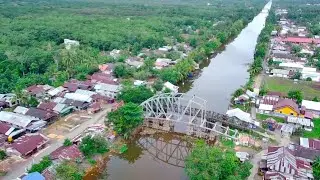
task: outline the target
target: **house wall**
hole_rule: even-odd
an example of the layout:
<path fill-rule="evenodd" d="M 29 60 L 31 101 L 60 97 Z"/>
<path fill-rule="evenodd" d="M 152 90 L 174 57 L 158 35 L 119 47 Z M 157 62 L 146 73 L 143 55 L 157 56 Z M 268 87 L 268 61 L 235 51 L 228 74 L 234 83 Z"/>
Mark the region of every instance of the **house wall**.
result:
<path fill-rule="evenodd" d="M 294 112 L 296 111 L 291 108 L 287 106 L 288 107 L 285 107 L 274 110 L 275 112 L 280 113 L 286 115 L 291 115 L 297 117 L 299 115 L 298 112 Z"/>

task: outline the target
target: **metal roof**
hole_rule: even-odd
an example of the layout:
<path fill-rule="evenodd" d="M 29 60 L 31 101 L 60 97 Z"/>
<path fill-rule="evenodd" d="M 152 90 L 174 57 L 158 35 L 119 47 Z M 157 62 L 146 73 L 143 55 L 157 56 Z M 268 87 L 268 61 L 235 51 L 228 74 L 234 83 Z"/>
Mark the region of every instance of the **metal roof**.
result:
<path fill-rule="evenodd" d="M 66 93 L 66 95 L 64 97 L 68 99 L 79 101 L 84 102 L 91 102 L 92 100 L 92 98 L 88 95 L 81 94 L 77 93 Z"/>
<path fill-rule="evenodd" d="M 120 88 L 120 86 L 118 85 L 109 84 L 101 83 L 97 83 L 99 84 L 95 85 L 94 89 L 97 91 L 101 90 L 106 91 L 115 92 L 119 92 Z"/>
<path fill-rule="evenodd" d="M 25 107 L 19 106 L 17 106 L 14 110 L 13 112 L 25 115 L 26 113 L 29 109 Z"/>
<path fill-rule="evenodd" d="M 98 93 L 91 91 L 87 90 L 77 89 L 75 92 L 75 93 L 89 96 L 91 97 L 93 95 Z"/>
<path fill-rule="evenodd" d="M 0 121 L 7 122 L 7 123 L 15 125 L 21 127 L 25 128 L 27 126 L 33 121 L 36 121 L 40 119 L 33 117 L 16 113 L 4 111 L 0 111 Z"/>

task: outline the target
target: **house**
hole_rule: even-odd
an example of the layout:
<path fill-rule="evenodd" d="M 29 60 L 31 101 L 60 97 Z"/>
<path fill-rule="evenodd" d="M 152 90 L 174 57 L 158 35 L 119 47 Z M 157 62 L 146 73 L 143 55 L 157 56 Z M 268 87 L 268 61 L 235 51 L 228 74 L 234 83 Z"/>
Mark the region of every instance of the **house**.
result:
<path fill-rule="evenodd" d="M 48 85 L 31 85 L 33 86 L 29 86 L 26 90 L 29 94 L 37 98 L 43 98 L 45 96 L 46 92 L 54 88 Z"/>
<path fill-rule="evenodd" d="M 0 123 L 0 134 L 6 134 L 11 128 L 12 127 L 8 124 L 1 122 Z"/>
<path fill-rule="evenodd" d="M 278 52 L 278 51 L 274 53 L 273 52 L 272 58 L 273 56 L 273 61 L 276 62 L 288 63 L 293 62 L 300 61 L 300 58 L 298 57 L 296 57 L 290 54 L 286 53 L 288 51 L 282 51 Z"/>
<path fill-rule="evenodd" d="M 66 49 L 69 50 L 73 47 L 76 47 L 80 45 L 79 41 L 72 40 L 68 39 L 64 39 L 64 44 Z"/>
<path fill-rule="evenodd" d="M 99 65 L 99 69 L 102 73 L 107 74 L 111 74 L 112 76 L 113 72 L 114 68 L 115 68 L 115 64 L 111 63 L 107 63 L 105 64 Z"/>
<path fill-rule="evenodd" d="M 313 139 L 300 137 L 300 146 L 307 148 L 315 149 L 316 150 L 320 150 L 320 139 Z"/>
<path fill-rule="evenodd" d="M 70 146 L 62 146 L 57 149 L 51 153 L 50 152 L 50 156 L 49 154 L 50 159 L 55 160 L 73 160 L 82 159 L 83 157 L 83 156 L 77 145 L 72 145 Z"/>
<path fill-rule="evenodd" d="M 91 81 L 90 80 L 84 81 L 80 81 L 73 79 L 68 82 L 64 83 L 63 87 L 64 87 L 65 89 L 66 87 L 69 92 L 74 92 L 78 89 L 89 90 L 91 90 L 93 85 Z"/>
<path fill-rule="evenodd" d="M 264 178 L 266 179 L 270 179 L 269 175 L 272 173 L 277 174 L 278 172 L 280 176 L 289 177 L 293 179 L 304 179 L 306 180 L 310 178 L 312 179 L 313 178 L 312 171 L 312 167 L 310 163 L 295 156 L 295 150 L 288 148 L 290 147 L 286 147 L 280 146 L 282 147 L 270 146 L 272 147 L 268 147 L 266 160 L 267 162 L 268 173 L 266 173 L 267 177 Z"/>
<path fill-rule="evenodd" d="M 114 84 L 116 85 L 120 83 L 117 82 L 117 79 L 112 76 L 112 74 L 102 73 L 103 72 L 99 72 L 95 73 L 88 77 L 88 79 L 90 79 L 92 83 L 99 83 Z"/>
<path fill-rule="evenodd" d="M 164 87 L 162 88 L 166 89 L 166 88 L 170 90 L 175 93 L 179 93 L 178 92 L 179 87 L 174 85 L 171 83 L 167 81 L 167 82 L 164 83 Z"/>
<path fill-rule="evenodd" d="M 287 62 L 289 63 L 280 63 L 279 66 L 280 67 L 283 69 L 290 70 L 288 71 L 293 71 L 297 72 L 297 71 L 301 72 L 304 67 L 304 66 L 298 63 L 293 63 Z"/>
<path fill-rule="evenodd" d="M 96 113 L 101 110 L 101 106 L 100 103 L 96 102 L 92 104 L 91 104 L 88 109 L 88 111 L 91 115 L 92 114 Z"/>
<path fill-rule="evenodd" d="M 295 101 L 294 101 L 290 99 L 280 99 L 277 104 L 276 103 L 273 107 L 274 112 L 282 115 L 289 116 L 294 116 L 296 117 L 300 115 L 300 111 L 298 106 Z"/>
<path fill-rule="evenodd" d="M 31 122 L 40 120 L 41 119 L 37 118 L 21 114 L 10 112 L 4 111 L 0 111 L 0 121 L 7 123 L 20 128 L 26 128 Z"/>
<path fill-rule="evenodd" d="M 173 64 L 173 63 L 172 59 L 164 58 L 158 58 L 155 62 L 155 68 L 157 69 L 161 69 L 167 67 L 172 64 Z"/>
<path fill-rule="evenodd" d="M 98 93 L 95 92 L 86 90 L 78 89 L 75 91 L 75 94 L 85 95 L 91 97 L 96 94 Z"/>
<path fill-rule="evenodd" d="M 47 111 L 53 111 L 53 108 L 58 104 L 54 102 L 41 102 L 38 106 L 37 108 L 40 109 Z"/>
<path fill-rule="evenodd" d="M 13 142 L 6 151 L 10 154 L 14 154 L 19 155 L 23 157 L 27 157 L 38 151 L 40 149 L 41 149 L 48 143 L 49 139 L 43 135 L 38 133 L 32 133 L 28 134 L 24 134 L 26 135 L 20 137 Z"/>
<path fill-rule="evenodd" d="M 77 101 L 86 102 L 90 103 L 92 100 L 91 96 L 90 95 L 75 93 L 66 93 L 64 97 L 64 98 L 73 100 Z"/>
<path fill-rule="evenodd" d="M 87 108 L 90 104 L 90 103 L 83 101 L 76 100 L 70 99 L 65 99 L 63 102 L 63 104 L 65 104 L 72 107 L 76 110 L 83 110 Z"/>
<path fill-rule="evenodd" d="M 312 121 L 312 120 L 306 118 L 300 117 L 288 116 L 286 120 L 288 124 L 289 123 L 290 123 L 303 128 L 312 129 L 314 126 L 313 122 Z"/>
<path fill-rule="evenodd" d="M 138 57 L 128 57 L 130 58 L 126 59 L 125 63 L 126 61 L 126 65 L 127 64 L 130 66 L 134 67 L 139 68 L 142 66 L 143 66 L 144 62 L 143 64 L 143 59 Z"/>
<path fill-rule="evenodd" d="M 306 49 L 303 49 L 298 53 L 303 54 L 307 54 L 313 56 L 314 52 L 314 51 Z"/>
<path fill-rule="evenodd" d="M 37 118 L 41 120 L 49 122 L 53 120 L 57 117 L 57 114 L 51 111 L 48 111 L 41 109 L 31 107 L 26 113 L 26 115 Z"/>
<path fill-rule="evenodd" d="M 52 89 L 47 92 L 49 95 L 49 96 L 54 97 L 55 96 L 59 96 L 63 94 L 63 91 L 64 93 L 67 89 L 61 86 L 58 87 L 53 89 Z"/>
<path fill-rule="evenodd" d="M 289 70 L 281 69 L 272 69 L 271 71 L 271 75 L 277 77 L 288 78 L 290 70 L 289 72 Z"/>
<path fill-rule="evenodd" d="M 316 116 L 320 116 L 320 102 L 309 101 L 307 100 L 302 100 L 302 102 L 301 106 L 304 107 L 305 107 L 305 109 L 311 112 Z"/>
<path fill-rule="evenodd" d="M 316 68 L 304 67 L 301 72 L 301 78 L 304 79 L 311 78 L 311 80 L 316 82 L 320 82 L 320 73 L 316 71 L 318 70 Z"/>
<path fill-rule="evenodd" d="M 26 112 L 30 109 L 25 107 L 19 106 L 18 106 L 12 111 L 15 113 L 21 114 L 25 115 L 26 113 Z"/>
<path fill-rule="evenodd" d="M 7 93 L 9 94 L 0 94 L 0 102 L 4 103 L 4 106 L 2 107 L 12 107 L 18 104 L 19 102 L 19 101 L 16 96 L 16 95 L 12 93 Z"/>
<path fill-rule="evenodd" d="M 31 122 L 26 128 L 27 131 L 31 133 L 37 132 L 38 131 L 44 127 L 48 124 L 47 121 L 39 120 L 40 121 Z M 10 133 L 11 137 L 13 137 L 12 134 L 11 135 Z"/>
<path fill-rule="evenodd" d="M 277 94 L 269 94 L 271 95 L 266 95 L 261 98 L 259 102 L 258 112 L 264 114 L 268 114 L 272 112 L 273 110 L 273 106 L 277 104 L 279 102 L 280 98 Z"/>
<path fill-rule="evenodd" d="M 234 103 L 237 104 L 245 104 L 250 98 L 248 95 L 244 94 L 243 94 L 238 97 L 234 99 Z"/>
<path fill-rule="evenodd" d="M 227 116 L 231 117 L 235 117 L 242 121 L 249 122 L 247 123 L 255 124 L 255 121 L 252 119 L 250 114 L 245 112 L 238 108 L 230 110 L 229 109 L 226 113 Z"/>
<path fill-rule="evenodd" d="M 313 43 L 316 44 L 320 44 L 320 40 L 311 38 L 299 37 L 287 37 L 285 38 L 279 38 L 278 40 L 282 42 L 292 43 L 301 44 L 309 44 Z"/>
<path fill-rule="evenodd" d="M 114 98 L 116 97 L 118 92 L 121 90 L 121 86 L 120 85 L 108 84 L 103 83 L 99 83 L 95 85 L 94 88 L 96 92 L 104 96 L 111 97 L 109 98 Z"/>

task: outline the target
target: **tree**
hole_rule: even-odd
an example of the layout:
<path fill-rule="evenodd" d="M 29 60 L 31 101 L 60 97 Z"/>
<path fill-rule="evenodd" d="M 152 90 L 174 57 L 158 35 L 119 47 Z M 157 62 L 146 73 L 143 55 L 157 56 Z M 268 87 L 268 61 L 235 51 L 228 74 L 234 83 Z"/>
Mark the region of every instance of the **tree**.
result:
<path fill-rule="evenodd" d="M 312 166 L 313 173 L 314 179 L 318 180 L 316 179 L 320 179 L 320 157 L 317 157 L 314 161 L 312 165 Z"/>
<path fill-rule="evenodd" d="M 28 100 L 28 106 L 33 107 L 37 107 L 39 103 L 37 99 L 35 97 L 31 96 L 30 96 Z"/>
<path fill-rule="evenodd" d="M 320 102 L 319 101 L 318 97 L 314 97 L 312 100 L 312 101 L 316 102 Z"/>
<path fill-rule="evenodd" d="M 134 103 L 139 104 L 143 102 L 153 96 L 153 92 L 148 88 L 145 86 L 141 86 L 133 87 L 135 86 L 131 86 L 127 87 L 124 87 L 119 94 L 118 97 L 119 100 L 122 100 L 127 103 L 130 102 Z"/>
<path fill-rule="evenodd" d="M 143 121 L 143 111 L 141 107 L 133 103 L 129 102 L 115 111 L 109 113 L 108 116 L 108 120 L 114 124 L 114 128 L 116 132 L 125 138 L 128 138 L 133 130 L 140 125 Z"/>
<path fill-rule="evenodd" d="M 2 150 L 0 150 L 0 160 L 4 160 L 7 156 L 6 152 Z"/>
<path fill-rule="evenodd" d="M 106 137 L 100 136 L 93 136 L 87 135 L 89 136 L 84 137 L 81 142 L 79 146 L 80 151 L 86 156 L 89 157 L 95 154 L 102 154 L 109 151 L 109 146 L 108 141 L 104 138 Z"/>
<path fill-rule="evenodd" d="M 50 156 L 46 156 L 44 157 L 43 157 L 41 161 L 39 163 L 35 164 L 33 164 L 30 170 L 28 170 L 29 173 L 33 172 L 37 172 L 41 173 L 48 167 L 52 164 L 52 160 L 48 157 Z"/>
<path fill-rule="evenodd" d="M 292 90 L 294 91 L 290 91 L 289 90 L 288 95 L 289 98 L 297 100 L 298 103 L 301 103 L 303 99 L 303 95 L 301 91 L 297 90 Z"/>
<path fill-rule="evenodd" d="M 128 67 L 124 64 L 117 64 L 114 69 L 114 74 L 115 72 L 116 77 L 124 77 L 128 75 L 129 73 L 128 68 L 130 67 Z"/>
<path fill-rule="evenodd" d="M 79 172 L 79 169 L 74 162 L 64 161 L 55 168 L 56 172 L 56 177 L 61 180 L 82 180 L 83 178 L 83 172 Z"/>
<path fill-rule="evenodd" d="M 154 82 L 153 87 L 156 91 L 161 91 L 163 88 L 163 84 L 165 83 L 161 80 L 158 79 Z"/>
<path fill-rule="evenodd" d="M 293 79 L 300 79 L 302 75 L 301 72 L 297 71 L 297 73 L 296 71 L 292 78 Z"/>
<path fill-rule="evenodd" d="M 71 146 L 73 144 L 71 140 L 68 138 L 66 138 L 63 143 L 63 146 L 68 147 L 66 146 Z"/>
<path fill-rule="evenodd" d="M 235 179 L 233 176 L 239 177 L 236 179 L 245 179 L 249 176 L 252 165 L 250 167 L 248 164 L 242 165 L 236 156 L 234 151 L 228 148 L 223 150 L 221 147 L 212 147 L 205 144 L 204 141 L 199 141 L 195 146 L 190 154 L 186 157 L 185 162 L 185 170 L 187 174 L 191 180 L 208 180 L 213 179 L 218 180 Z"/>
<path fill-rule="evenodd" d="M 302 48 L 298 45 L 293 45 L 292 47 L 292 51 L 295 55 L 296 54 L 300 52 Z"/>
<path fill-rule="evenodd" d="M 236 90 L 233 95 L 234 97 L 238 97 L 243 94 L 244 94 L 244 90 L 241 88 L 240 88 Z"/>
<path fill-rule="evenodd" d="M 307 76 L 306 81 L 312 81 L 312 78 L 308 77 Z"/>
<path fill-rule="evenodd" d="M 180 76 L 179 72 L 174 68 L 172 66 L 171 68 L 167 68 L 160 71 L 159 76 L 161 79 L 161 80 L 165 81 L 169 81 L 171 83 L 175 84 L 179 81 L 181 76 Z"/>

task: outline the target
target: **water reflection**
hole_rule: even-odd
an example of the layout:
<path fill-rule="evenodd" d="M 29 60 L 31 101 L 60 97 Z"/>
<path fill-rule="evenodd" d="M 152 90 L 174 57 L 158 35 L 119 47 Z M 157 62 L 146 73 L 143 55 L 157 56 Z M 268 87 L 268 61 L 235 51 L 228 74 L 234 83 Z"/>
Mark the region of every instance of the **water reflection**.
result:
<path fill-rule="evenodd" d="M 184 159 L 188 154 L 191 148 L 191 143 L 184 138 L 180 136 L 175 135 L 168 133 L 164 133 L 155 135 L 139 137 L 128 143 L 128 151 L 118 157 L 112 157 L 108 163 L 107 168 L 108 179 L 124 180 L 127 179 L 151 179 L 155 180 L 172 179 L 179 179 L 183 180 L 188 178 L 187 177 L 184 172 Z"/>

